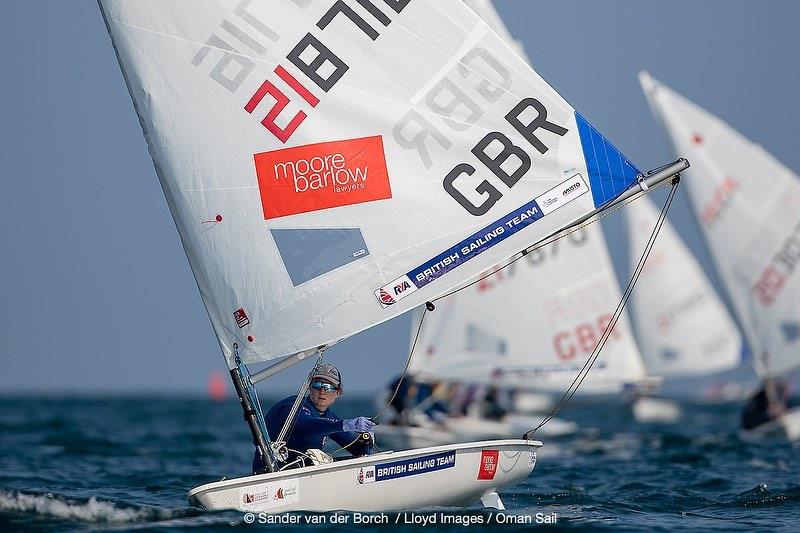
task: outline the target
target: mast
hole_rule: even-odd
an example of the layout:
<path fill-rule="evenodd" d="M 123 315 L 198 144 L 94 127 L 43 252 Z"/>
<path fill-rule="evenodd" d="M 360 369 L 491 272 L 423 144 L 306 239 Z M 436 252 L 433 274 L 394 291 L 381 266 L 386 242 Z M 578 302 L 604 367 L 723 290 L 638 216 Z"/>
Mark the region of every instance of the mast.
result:
<path fill-rule="evenodd" d="M 270 441 L 260 404 L 247 367 L 240 359 L 238 352 L 238 344 L 234 343 L 233 347 L 236 366 L 229 371 L 243 411 L 243 416 L 249 427 L 255 444 L 260 454 L 268 472 L 275 472 L 277 468 Z"/>

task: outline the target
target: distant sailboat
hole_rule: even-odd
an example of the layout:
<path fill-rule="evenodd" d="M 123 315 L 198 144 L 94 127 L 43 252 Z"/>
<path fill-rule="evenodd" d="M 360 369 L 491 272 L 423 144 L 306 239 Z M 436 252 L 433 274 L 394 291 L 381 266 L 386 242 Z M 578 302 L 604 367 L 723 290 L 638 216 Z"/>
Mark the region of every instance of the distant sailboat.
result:
<path fill-rule="evenodd" d="M 752 361 L 764 384 L 762 407 L 770 414 L 754 424 L 745 417 L 744 423 L 747 436 L 778 434 L 793 440 L 800 438 L 800 410 L 787 408 L 775 382 L 800 366 L 800 275 L 797 271 L 800 264 L 800 178 L 761 147 L 745 138 L 724 122 L 657 81 L 643 72 L 640 81 L 654 115 L 666 130 L 676 152 L 690 154 L 693 164 L 692 177 L 686 181 L 691 203 L 719 273 L 753 354 Z"/>
<path fill-rule="evenodd" d="M 528 255 L 504 269 L 453 295 L 426 317 L 418 343 L 418 355 L 412 360 L 410 371 L 424 379 L 443 379 L 447 377 L 512 389 L 530 390 L 558 395 L 568 387 L 594 348 L 610 320 L 613 310 L 621 295 L 602 232 L 598 225 L 591 225 Z M 602 353 L 578 391 L 582 395 L 617 395 L 646 377 L 645 367 L 624 313 Z"/>

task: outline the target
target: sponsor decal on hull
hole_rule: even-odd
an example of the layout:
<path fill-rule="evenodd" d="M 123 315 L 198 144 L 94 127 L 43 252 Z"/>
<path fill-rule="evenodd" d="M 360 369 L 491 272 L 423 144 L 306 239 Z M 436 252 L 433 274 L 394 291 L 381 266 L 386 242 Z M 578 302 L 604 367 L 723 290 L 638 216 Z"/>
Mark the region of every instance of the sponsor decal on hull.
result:
<path fill-rule="evenodd" d="M 477 478 L 479 480 L 493 480 L 499 463 L 499 450 L 482 450 Z"/>
<path fill-rule="evenodd" d="M 360 468 L 358 475 L 359 484 L 364 484 L 373 482 L 378 482 L 421 474 L 437 471 L 454 467 L 456 460 L 456 451 L 450 451 L 409 459 L 379 464 L 369 467 Z M 364 481 L 361 481 L 362 473 Z M 374 478 L 370 481 L 370 477 Z"/>
<path fill-rule="evenodd" d="M 240 509 L 248 511 L 262 511 L 300 502 L 299 485 L 299 479 L 291 479 L 278 481 L 258 484 L 245 487 L 239 489 L 239 497 Z"/>
<path fill-rule="evenodd" d="M 391 198 L 391 193 L 382 138 L 377 136 L 320 143 L 260 153 L 254 156 L 264 216 L 266 220 L 307 212 Z"/>
<path fill-rule="evenodd" d="M 538 197 L 463 240 L 402 276 L 374 291 L 375 295 L 382 307 L 386 308 L 471 259 L 513 235 L 548 214 L 589 192 L 589 188 L 580 175 L 576 174 Z M 547 208 L 540 207 L 547 202 Z"/>
<path fill-rule="evenodd" d="M 373 465 L 371 466 L 363 467 L 359 468 L 357 475 L 358 484 L 363 484 L 372 483 L 376 481 L 375 473 L 376 475 L 375 468 L 377 468 Z"/>

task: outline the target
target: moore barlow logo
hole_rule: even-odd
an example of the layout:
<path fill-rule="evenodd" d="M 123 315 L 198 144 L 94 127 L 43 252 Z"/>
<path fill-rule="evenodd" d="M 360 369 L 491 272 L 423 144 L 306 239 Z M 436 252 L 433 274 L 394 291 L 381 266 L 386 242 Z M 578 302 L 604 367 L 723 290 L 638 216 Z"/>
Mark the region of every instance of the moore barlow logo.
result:
<path fill-rule="evenodd" d="M 254 156 L 264 215 L 266 220 L 295 214 L 372 201 L 391 198 L 391 194 L 382 140 L 380 136 L 320 143 L 261 153 Z"/>

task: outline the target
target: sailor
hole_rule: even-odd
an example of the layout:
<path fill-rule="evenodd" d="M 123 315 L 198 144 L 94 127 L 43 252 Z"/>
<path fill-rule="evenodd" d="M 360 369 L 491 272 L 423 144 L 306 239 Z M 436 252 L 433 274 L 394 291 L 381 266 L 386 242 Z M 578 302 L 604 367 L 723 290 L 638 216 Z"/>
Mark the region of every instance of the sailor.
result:
<path fill-rule="evenodd" d="M 786 410 L 792 406 L 789 400 L 789 384 L 780 382 L 772 379 L 765 379 L 762 388 L 747 401 L 742 413 L 742 427 L 747 430 L 751 430 L 761 425 L 776 419 L 780 417 Z"/>
<path fill-rule="evenodd" d="M 415 405 L 418 392 L 417 385 L 413 376 L 400 374 L 389 385 L 390 406 L 394 409 L 394 417 L 390 423 L 394 425 L 408 425 L 408 414 L 410 409 Z"/>
<path fill-rule="evenodd" d="M 323 364 L 318 367 L 312 376 L 308 394 L 301 404 L 293 426 L 288 434 L 286 444 L 289 451 L 289 458 L 285 464 L 297 467 L 303 466 L 302 455 L 310 449 L 323 449 L 328 437 L 354 456 L 367 455 L 370 451 L 372 439 L 366 440 L 361 438 L 363 433 L 372 433 L 375 423 L 365 417 L 341 420 L 330 408 L 343 392 L 341 377 L 338 368 L 329 364 Z M 270 440 L 275 441 L 288 417 L 297 395 L 285 398 L 274 405 L 266 414 L 265 420 Z M 253 474 L 265 472 L 265 464 L 257 448 L 253 460 Z"/>

